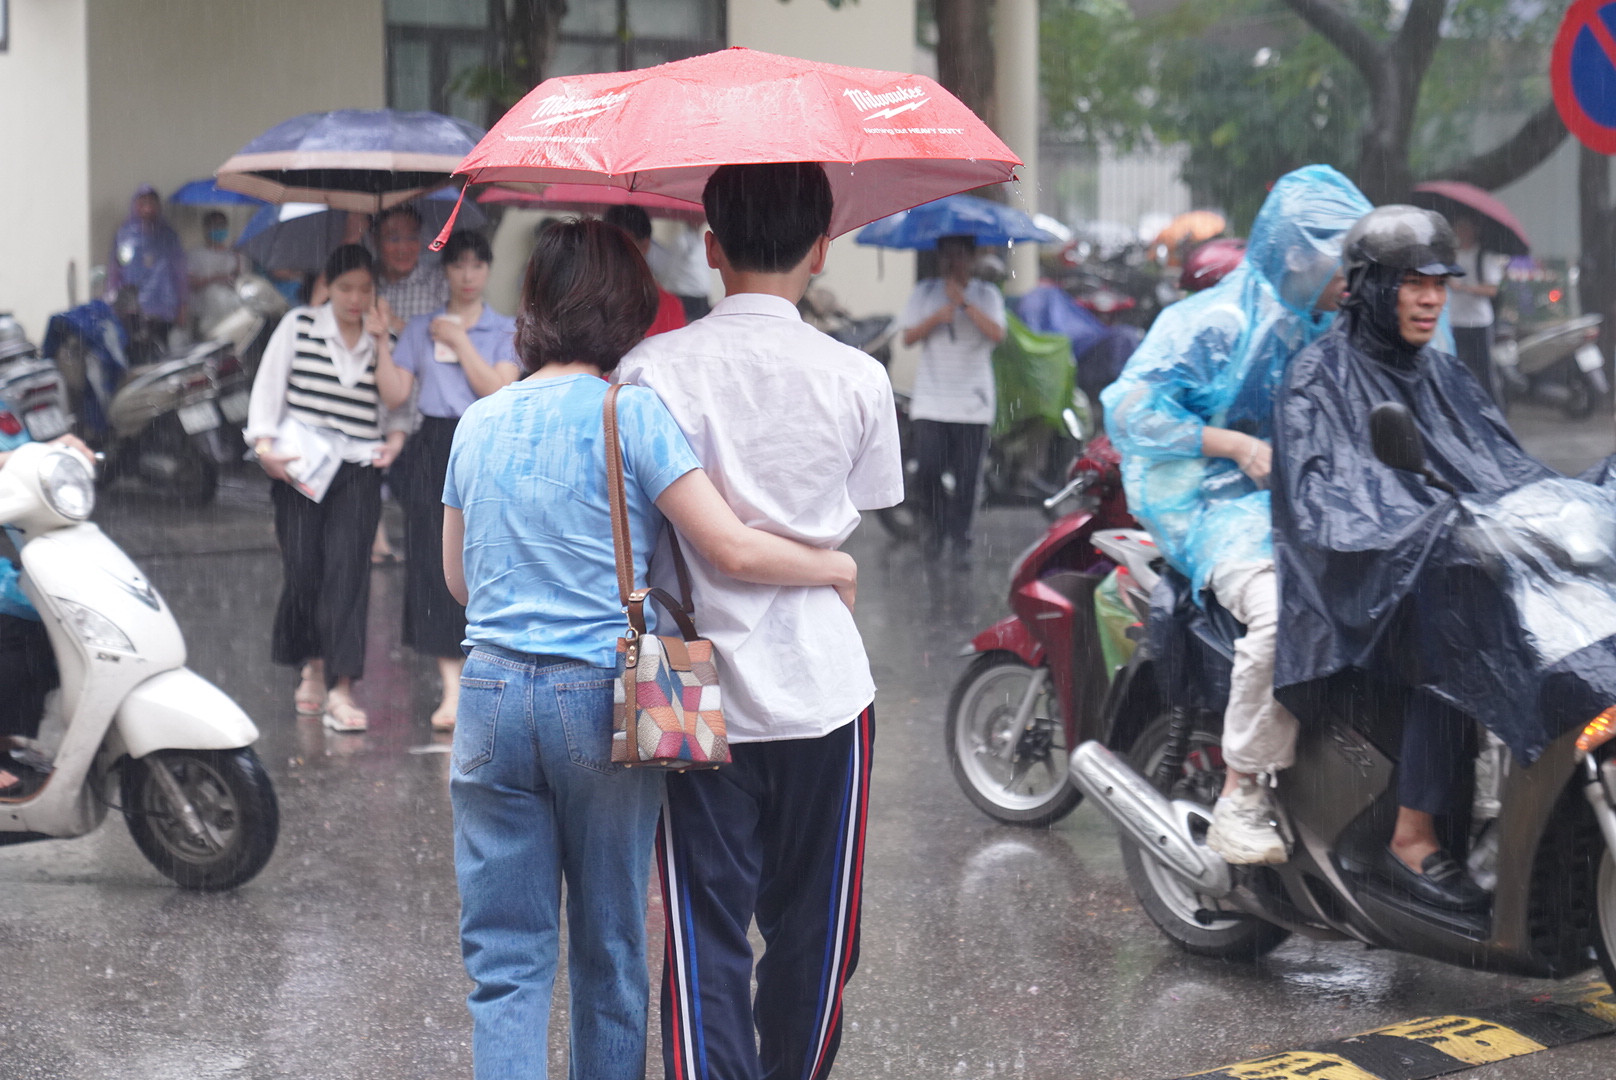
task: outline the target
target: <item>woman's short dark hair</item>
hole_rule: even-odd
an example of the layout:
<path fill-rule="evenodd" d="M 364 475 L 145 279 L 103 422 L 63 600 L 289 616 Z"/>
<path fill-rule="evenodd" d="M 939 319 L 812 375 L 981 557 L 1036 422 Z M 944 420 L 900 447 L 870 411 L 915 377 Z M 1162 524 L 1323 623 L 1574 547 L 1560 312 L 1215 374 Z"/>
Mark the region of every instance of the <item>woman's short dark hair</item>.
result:
<path fill-rule="evenodd" d="M 482 232 L 475 230 L 462 230 L 452 233 L 440 252 L 441 265 L 447 267 L 459 261 L 462 256 L 469 252 L 474 254 L 479 261 L 485 264 L 492 264 L 492 248 L 489 240 Z"/>
<path fill-rule="evenodd" d="M 530 372 L 548 363 L 587 362 L 606 373 L 615 368 L 623 355 L 643 338 L 655 317 L 660 300 L 650 270 L 636 245 L 622 230 L 593 219 L 560 222 L 541 233 L 524 274 L 517 325 L 516 349 L 523 366 Z"/>
<path fill-rule="evenodd" d="M 726 165 L 715 170 L 704 188 L 703 203 L 710 227 L 733 268 L 751 272 L 780 272 L 792 269 L 806 257 L 815 242 L 828 233 L 833 209 L 833 194 L 823 167 L 817 162 Z"/>
<path fill-rule="evenodd" d="M 362 269 L 374 279 L 374 257 L 368 249 L 359 244 L 348 244 L 337 247 L 328 257 L 324 267 L 325 282 L 329 285 L 342 275 L 356 269 Z"/>

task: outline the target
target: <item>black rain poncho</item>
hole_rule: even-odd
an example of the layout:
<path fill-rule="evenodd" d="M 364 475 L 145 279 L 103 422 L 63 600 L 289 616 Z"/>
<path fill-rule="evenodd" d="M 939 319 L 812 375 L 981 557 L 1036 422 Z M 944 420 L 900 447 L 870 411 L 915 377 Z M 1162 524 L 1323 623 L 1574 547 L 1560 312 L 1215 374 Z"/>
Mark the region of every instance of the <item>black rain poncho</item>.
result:
<path fill-rule="evenodd" d="M 1276 409 L 1272 524 L 1282 603 L 1276 660 L 1276 695 L 1305 722 L 1318 719 L 1335 676 L 1356 670 L 1378 683 L 1427 692 L 1483 722 L 1529 764 L 1556 735 L 1585 724 L 1616 699 L 1616 493 L 1604 486 L 1609 462 L 1576 481 L 1557 474 L 1524 452 L 1487 394 L 1457 359 L 1428 347 L 1414 351 L 1396 334 L 1396 275 L 1372 265 L 1333 329 L 1292 361 Z M 1399 401 L 1414 413 L 1431 469 L 1462 493 L 1456 498 L 1381 463 L 1371 452 L 1368 420 L 1375 404 Z"/>

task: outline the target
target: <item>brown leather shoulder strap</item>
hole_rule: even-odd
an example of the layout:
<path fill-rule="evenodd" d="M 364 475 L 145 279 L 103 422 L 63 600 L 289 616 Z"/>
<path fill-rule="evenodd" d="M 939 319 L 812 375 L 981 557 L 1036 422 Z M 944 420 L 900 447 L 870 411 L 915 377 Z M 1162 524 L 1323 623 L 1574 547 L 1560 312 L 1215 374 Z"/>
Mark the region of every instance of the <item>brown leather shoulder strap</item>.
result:
<path fill-rule="evenodd" d="M 604 402 L 605 455 L 607 468 L 608 494 L 614 551 L 621 605 L 627 609 L 634 589 L 634 566 L 631 534 L 627 511 L 623 461 L 618 423 L 617 400 L 622 385 L 614 384 L 608 388 Z"/>

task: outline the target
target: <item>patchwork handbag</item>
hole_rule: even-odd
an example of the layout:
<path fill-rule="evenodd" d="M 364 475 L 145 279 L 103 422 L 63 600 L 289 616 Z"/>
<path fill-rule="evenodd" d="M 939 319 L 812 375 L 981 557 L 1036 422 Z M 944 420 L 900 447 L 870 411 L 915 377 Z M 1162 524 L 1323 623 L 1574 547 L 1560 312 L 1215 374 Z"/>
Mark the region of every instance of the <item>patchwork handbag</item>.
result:
<path fill-rule="evenodd" d="M 635 589 L 632 538 L 629 526 L 617 408 L 618 384 L 607 389 L 604 412 L 608 492 L 619 593 L 630 623 L 626 636 L 618 639 L 611 761 L 621 765 L 677 770 L 718 767 L 730 758 L 712 643 L 699 637 L 692 619 L 689 576 L 676 533 L 670 526 L 667 534 L 682 597 L 677 601 L 661 588 Z M 672 616 L 682 636 L 665 638 L 647 633 L 644 607 L 653 598 Z"/>

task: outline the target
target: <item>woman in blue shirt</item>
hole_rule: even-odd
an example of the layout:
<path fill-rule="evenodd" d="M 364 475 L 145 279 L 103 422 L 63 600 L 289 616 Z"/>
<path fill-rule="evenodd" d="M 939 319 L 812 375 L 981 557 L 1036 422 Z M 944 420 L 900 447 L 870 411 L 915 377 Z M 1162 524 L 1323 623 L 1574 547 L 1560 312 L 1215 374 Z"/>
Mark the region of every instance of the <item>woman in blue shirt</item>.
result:
<path fill-rule="evenodd" d="M 517 338 L 521 362 L 534 374 L 470 405 L 456 431 L 444 492 L 444 571 L 450 591 L 466 606 L 468 655 L 462 679 L 451 781 L 463 956 L 476 988 L 468 997 L 478 1078 L 545 1077 L 550 1000 L 558 956 L 561 885 L 567 883 L 572 1075 L 599 1080 L 639 1080 L 644 1076 L 647 993 L 644 928 L 649 859 L 662 793 L 661 773 L 611 764 L 615 647 L 628 625 L 619 600 L 606 480 L 603 421 L 606 376 L 652 323 L 658 294 L 642 256 L 627 235 L 598 221 L 555 225 L 542 234 L 527 268 Z M 652 391 L 631 385 L 620 392 L 618 411 L 635 579 L 641 583 L 665 515 L 686 541 L 723 573 L 753 583 L 836 587 L 851 607 L 857 569 L 847 554 L 805 546 L 743 526 L 708 479 L 674 420 Z"/>
<path fill-rule="evenodd" d="M 454 232 L 443 248 L 441 264 L 448 286 L 448 304 L 438 312 L 413 318 L 405 325 L 391 358 L 378 361 L 377 386 L 389 408 L 402 408 L 418 384 L 421 427 L 411 438 L 393 475 L 405 514 L 406 566 L 403 643 L 437 658 L 443 697 L 431 718 L 433 729 L 452 730 L 456 713 L 466 611 L 447 591 L 442 574 L 443 491 L 452 440 L 460 417 L 472 403 L 515 381 L 519 375 L 514 348 L 515 322 L 483 302 L 492 256 L 489 242 L 479 231 Z"/>

